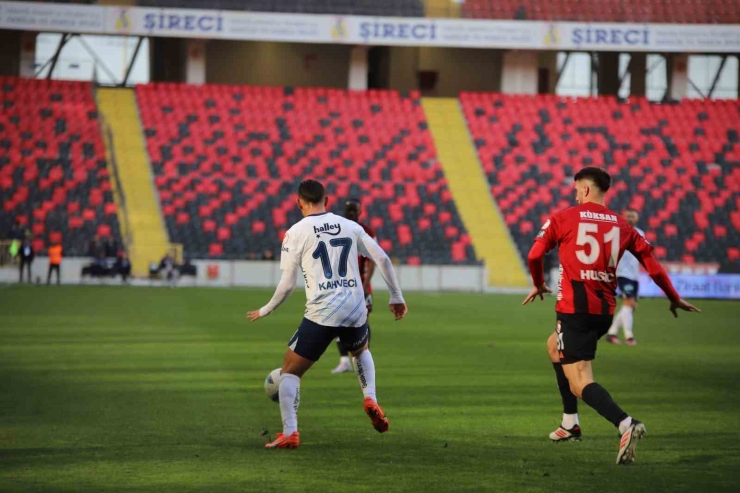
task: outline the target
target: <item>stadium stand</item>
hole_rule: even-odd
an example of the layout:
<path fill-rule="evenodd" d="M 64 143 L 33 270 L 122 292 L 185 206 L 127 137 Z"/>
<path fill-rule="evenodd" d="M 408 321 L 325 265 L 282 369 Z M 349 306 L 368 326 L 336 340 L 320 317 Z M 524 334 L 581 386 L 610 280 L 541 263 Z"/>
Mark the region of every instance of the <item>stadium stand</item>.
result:
<path fill-rule="evenodd" d="M 400 261 L 410 264 L 476 264 L 476 256 L 444 177 L 417 93 L 402 95 L 394 91 L 351 92 L 346 90 L 213 85 L 193 86 L 183 84 L 163 83 L 137 86 L 137 96 L 158 191 L 171 241 L 183 243 L 186 255 L 193 258 L 242 258 L 268 250 L 276 251 L 284 232 L 301 217 L 295 205 L 295 192 L 300 181 L 308 176 L 325 182 L 334 200 L 357 197 L 364 201 L 364 220 L 376 230 L 382 246 Z M 343 204 L 334 204 L 334 210 L 341 211 Z"/>
<path fill-rule="evenodd" d="M 424 2 L 420 0 L 279 0 L 138 0 L 137 4 L 141 6 L 165 8 L 180 8 L 234 10 L 306 14 L 359 15 L 380 16 L 424 17 Z"/>
<path fill-rule="evenodd" d="M 551 95 L 531 96 L 473 93 L 463 93 L 461 99 L 467 120 L 492 191 L 521 253 L 526 255 L 539 228 L 553 211 L 573 205 L 572 177 L 576 169 L 586 165 L 604 166 L 613 176 L 614 184 L 609 206 L 616 210 L 631 206 L 642 212 L 641 224 L 660 259 L 687 263 L 720 262 L 722 272 L 740 272 L 740 139 L 737 126 L 740 110 L 738 101 L 713 101 L 688 100 L 672 104 L 655 104 L 642 99 L 620 102 L 612 97 L 568 99 Z"/>
<path fill-rule="evenodd" d="M 37 254 L 44 251 L 50 236 L 62 234 L 65 256 L 85 255 L 87 247 L 96 235 L 113 238 L 120 244 L 121 239 L 116 207 L 111 190 L 111 184 L 91 84 L 87 82 L 71 82 L 0 77 L 0 201 L 2 209 L 0 216 L 0 232 L 9 232 L 17 220 L 33 234 L 33 244 Z"/>
<path fill-rule="evenodd" d="M 591 22 L 625 22 L 719 24 L 729 24 L 740 23 L 740 4 L 735 0 L 652 0 L 648 2 L 637 0 L 501 0 L 467 0 L 463 3 L 461 13 L 462 17 L 478 19 L 541 20 Z"/>

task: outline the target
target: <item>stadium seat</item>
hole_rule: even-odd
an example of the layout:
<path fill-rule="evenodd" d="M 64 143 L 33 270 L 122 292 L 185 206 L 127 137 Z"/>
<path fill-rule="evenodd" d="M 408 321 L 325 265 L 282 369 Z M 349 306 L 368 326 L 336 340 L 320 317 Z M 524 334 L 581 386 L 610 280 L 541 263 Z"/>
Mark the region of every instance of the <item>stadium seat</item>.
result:
<path fill-rule="evenodd" d="M 694 3 L 681 0 L 652 0 L 648 3 L 637 0 L 602 0 L 585 2 L 580 0 L 553 0 L 546 2 L 539 0 L 531 0 L 524 2 L 509 0 L 466 0 L 462 5 L 461 15 L 466 18 L 479 19 L 496 19 L 550 21 L 653 23 L 735 24 L 740 23 L 740 8 L 737 0 L 706 0 Z"/>
<path fill-rule="evenodd" d="M 721 262 L 721 272 L 740 272 L 740 264 L 731 249 L 740 244 L 740 140 L 737 129 L 740 107 L 738 101 L 688 101 L 668 104 L 651 103 L 641 97 L 622 102 L 613 97 L 570 98 L 551 95 L 525 96 L 482 93 L 462 93 L 461 100 L 465 115 L 492 192 L 522 255 L 526 255 L 539 228 L 554 211 L 573 205 L 572 175 L 580 168 L 589 165 L 605 167 L 613 176 L 614 185 L 609 195 L 609 206 L 617 211 L 631 206 L 641 212 L 640 224 L 661 259 L 678 262 L 705 263 Z"/>
<path fill-rule="evenodd" d="M 393 256 L 403 262 L 419 262 L 423 264 L 476 264 L 473 246 L 460 240 L 466 232 L 446 183 L 417 93 L 403 94 L 391 90 L 359 92 L 331 89 L 265 87 L 160 83 L 137 86 L 136 93 L 163 213 L 172 241 L 182 243 L 190 258 L 245 258 L 271 250 L 277 254 L 284 232 L 302 217 L 295 205 L 295 194 L 301 180 L 311 176 L 326 184 L 332 210 L 341 214 L 345 198 L 356 197 L 363 201 L 363 221 L 375 228 L 378 237 L 392 247 Z"/>
<path fill-rule="evenodd" d="M 424 0 L 375 0 L 371 1 L 353 0 L 213 0 L 138 0 L 137 4 L 146 7 L 233 10 L 309 14 L 356 15 L 379 16 L 424 17 Z"/>
<path fill-rule="evenodd" d="M 90 83 L 16 78 L 0 76 L 0 166 L 0 231 L 10 232 L 16 220 L 30 230 L 35 239 L 34 244 L 43 247 L 51 242 L 51 232 L 66 231 L 62 238 L 65 256 L 85 255 L 98 227 L 106 226 L 120 243 L 120 230 L 110 185 L 104 147 L 99 128 L 98 115 Z M 36 254 L 45 253 L 41 248 Z"/>

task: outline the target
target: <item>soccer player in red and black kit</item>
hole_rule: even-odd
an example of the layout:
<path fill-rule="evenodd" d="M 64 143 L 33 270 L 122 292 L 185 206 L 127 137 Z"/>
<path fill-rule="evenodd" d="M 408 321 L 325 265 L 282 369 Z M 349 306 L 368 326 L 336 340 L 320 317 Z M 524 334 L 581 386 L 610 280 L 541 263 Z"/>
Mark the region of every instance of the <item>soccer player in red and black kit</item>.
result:
<path fill-rule="evenodd" d="M 617 464 L 631 464 L 634 460 L 634 449 L 637 442 L 646 433 L 644 425 L 622 410 L 603 387 L 594 381 L 591 362 L 595 357 L 597 342 L 610 328 L 615 308 L 616 267 L 625 251 L 630 251 L 641 263 L 655 282 L 666 294 L 670 301 L 670 310 L 676 317 L 678 309 L 694 312 L 701 311 L 680 298 L 665 271 L 652 254 L 652 247 L 624 218 L 604 206 L 604 196 L 611 184 L 611 176 L 600 168 L 586 167 L 574 176 L 577 205 L 553 215 L 542 227 L 529 254 L 528 260 L 534 286 L 522 304 L 531 302 L 551 291 L 544 282 L 543 269 L 543 258 L 546 252 L 558 246 L 561 268 L 556 308 L 557 322 L 555 333 L 548 339 L 547 347 L 555 370 L 564 408 L 563 420 L 560 427 L 549 436 L 554 441 L 579 440 L 581 436 L 577 413 L 577 398 L 580 398 L 618 428 L 621 435 Z"/>
<path fill-rule="evenodd" d="M 375 265 L 370 259 L 360 256 L 358 260 L 368 314 L 372 311 L 372 289 L 371 280 L 375 269 Z M 361 205 L 359 200 L 355 199 L 348 199 L 345 204 L 344 217 L 358 223 L 372 239 L 376 239 L 375 232 L 367 225 L 359 221 L 361 210 Z M 340 356 L 340 361 L 337 367 L 332 370 L 333 374 L 352 371 L 352 367 L 347 349 L 342 344 L 337 338 L 337 344 Z M 368 324 L 368 332 L 370 328 Z"/>

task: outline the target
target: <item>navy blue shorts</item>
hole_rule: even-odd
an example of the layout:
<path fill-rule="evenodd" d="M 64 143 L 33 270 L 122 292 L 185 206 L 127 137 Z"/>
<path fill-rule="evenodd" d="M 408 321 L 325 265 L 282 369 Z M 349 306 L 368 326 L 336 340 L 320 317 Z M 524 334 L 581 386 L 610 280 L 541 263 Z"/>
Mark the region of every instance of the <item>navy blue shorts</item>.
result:
<path fill-rule="evenodd" d="M 324 326 L 304 318 L 298 329 L 291 338 L 288 345 L 296 354 L 314 362 L 318 361 L 332 341 L 337 337 L 349 352 L 355 351 L 363 347 L 368 342 L 369 330 L 367 323 L 360 327 L 336 327 Z"/>
<path fill-rule="evenodd" d="M 639 282 L 626 278 L 622 277 L 618 277 L 617 280 L 619 290 L 624 298 L 629 298 L 638 299 L 639 289 Z"/>

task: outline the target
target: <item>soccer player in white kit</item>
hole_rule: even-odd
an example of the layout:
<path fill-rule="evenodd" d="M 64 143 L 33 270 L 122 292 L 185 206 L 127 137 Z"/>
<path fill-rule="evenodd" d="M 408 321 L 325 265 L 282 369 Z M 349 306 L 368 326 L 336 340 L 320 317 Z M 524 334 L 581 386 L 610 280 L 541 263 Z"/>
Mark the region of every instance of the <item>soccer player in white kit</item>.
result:
<path fill-rule="evenodd" d="M 621 344 L 618 334 L 620 325 L 623 329 L 627 345 L 634 346 L 636 343 L 633 332 L 633 315 L 636 310 L 639 291 L 639 262 L 637 258 L 626 250 L 617 267 L 616 271 L 618 286 L 623 298 L 622 307 L 615 316 L 607 334 L 606 341 L 613 344 Z M 644 232 L 635 226 L 639 220 L 639 212 L 634 209 L 626 209 L 624 216 L 627 221 L 641 236 L 645 236 Z"/>
<path fill-rule="evenodd" d="M 258 310 L 248 312 L 247 316 L 252 322 L 269 315 L 290 296 L 296 285 L 297 271 L 301 270 L 306 286 L 306 308 L 304 318 L 298 329 L 289 341 L 282 368 L 279 389 L 279 401 L 284 430 L 266 448 L 297 448 L 300 442 L 297 426 L 297 413 L 300 396 L 299 388 L 302 376 L 321 356 L 337 336 L 353 356 L 357 374 L 364 396 L 364 409 L 376 430 L 381 433 L 388 431 L 389 423 L 376 398 L 375 365 L 368 347 L 367 311 L 358 262 L 358 254 L 373 260 L 388 286 L 390 293 L 389 307 L 396 320 L 402 319 L 408 311 L 391 261 L 379 245 L 355 222 L 326 211 L 327 199 L 323 185 L 315 180 L 306 180 L 299 185 L 297 203 L 304 217 L 285 234 L 281 250 L 282 277 L 270 302 Z"/>

